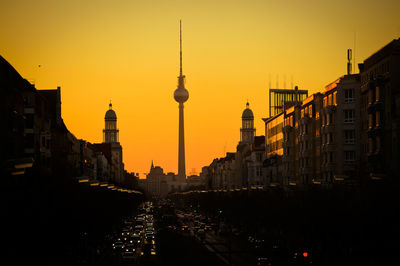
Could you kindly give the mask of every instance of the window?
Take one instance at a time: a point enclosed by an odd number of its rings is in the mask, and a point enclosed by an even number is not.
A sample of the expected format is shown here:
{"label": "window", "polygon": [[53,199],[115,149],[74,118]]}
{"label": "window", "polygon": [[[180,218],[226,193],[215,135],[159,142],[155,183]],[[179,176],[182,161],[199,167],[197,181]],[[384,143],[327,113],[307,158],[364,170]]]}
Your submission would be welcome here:
{"label": "window", "polygon": [[376,126],[379,127],[380,125],[380,113],[378,110],[376,113]]}
{"label": "window", "polygon": [[370,114],[368,116],[368,125],[370,129],[374,126],[373,123],[373,116],[374,115]]}
{"label": "window", "polygon": [[350,109],[348,110],[344,110],[344,123],[353,123],[355,118],[355,111],[354,109]]}
{"label": "window", "polygon": [[345,140],[345,144],[354,144],[355,142],[355,130],[345,130],[344,132]]}
{"label": "window", "polygon": [[373,151],[373,143],[372,138],[369,138],[368,141],[368,149],[369,153],[372,153]]}
{"label": "window", "polygon": [[336,90],[333,94],[332,105],[335,105],[336,107],[337,103],[337,96],[336,98],[337,94],[337,92]]}
{"label": "window", "polygon": [[376,136],[376,151],[379,152],[381,147],[380,138],[379,136]]}
{"label": "window", "polygon": [[334,117],[332,113],[330,113],[329,116],[329,124],[333,124],[334,123],[333,118],[334,120]]}
{"label": "window", "polygon": [[373,96],[373,92],[374,91],[370,90],[368,92],[368,104],[372,104],[373,100],[374,102]]}
{"label": "window", "polygon": [[333,133],[328,133],[328,139],[329,137],[328,143],[331,144],[333,143]]}
{"label": "window", "polygon": [[333,152],[329,152],[328,155],[329,153],[329,162],[333,162]]}
{"label": "window", "polygon": [[260,167],[256,167],[256,176],[261,176],[261,168]]}
{"label": "window", "polygon": [[345,99],[344,97],[344,102],[347,103],[354,102],[355,98],[354,97],[354,89],[345,89],[344,91]]}
{"label": "window", "polygon": [[354,162],[355,160],[355,151],[345,151],[345,162]]}
{"label": "window", "polygon": [[378,86],[376,86],[375,93],[375,101],[379,101],[380,99],[379,100],[380,96],[380,87]]}

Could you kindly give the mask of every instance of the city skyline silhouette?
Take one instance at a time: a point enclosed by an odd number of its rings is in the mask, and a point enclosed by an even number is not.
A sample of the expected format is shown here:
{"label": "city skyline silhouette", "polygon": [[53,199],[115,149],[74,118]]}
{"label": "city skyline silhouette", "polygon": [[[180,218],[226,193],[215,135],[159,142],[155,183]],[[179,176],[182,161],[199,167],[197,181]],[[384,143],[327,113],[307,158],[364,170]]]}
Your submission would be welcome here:
{"label": "city skyline silhouette", "polygon": [[[178,33],[176,25],[181,18],[185,23],[185,72],[190,78],[188,85],[193,96],[186,106],[186,166],[199,172],[202,166],[207,165],[215,158],[224,156],[224,152],[234,151],[240,136],[240,116],[247,100],[251,102],[255,117],[255,126],[260,133],[265,125],[260,118],[268,116],[268,83],[289,87],[289,76],[293,79],[293,85],[313,93],[321,90],[328,84],[346,71],[346,52],[348,48],[354,49],[356,64],[399,35],[399,26],[396,11],[400,5],[395,1],[384,1],[385,5],[379,5],[377,1],[365,6],[339,1],[306,4],[257,2],[230,4],[226,2],[217,3],[187,4],[166,5],[161,1],[146,5],[133,2],[113,5],[103,2],[91,7],[87,2],[78,7],[72,3],[32,3],[24,0],[20,6],[12,1],[3,1],[0,13],[4,31],[0,45],[1,54],[11,63],[22,76],[34,83],[38,89],[62,88],[62,112],[67,126],[77,137],[93,142],[101,142],[103,125],[102,116],[110,99],[119,115],[120,139],[124,149],[124,161],[126,169],[143,174],[147,172],[152,158],[167,171],[177,172],[178,143],[176,129],[178,125],[175,102],[171,97],[171,91],[176,81]],[[341,19],[325,20],[324,13]],[[161,14],[154,8],[164,8],[166,12]],[[30,42],[27,47],[21,45]]]}

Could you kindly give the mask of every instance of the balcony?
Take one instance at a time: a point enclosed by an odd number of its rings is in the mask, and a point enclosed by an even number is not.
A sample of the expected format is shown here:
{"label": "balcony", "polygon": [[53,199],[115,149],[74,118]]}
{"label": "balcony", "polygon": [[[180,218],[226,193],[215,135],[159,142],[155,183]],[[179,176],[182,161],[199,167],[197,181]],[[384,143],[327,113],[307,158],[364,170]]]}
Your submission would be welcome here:
{"label": "balcony", "polygon": [[327,106],[323,108],[324,112],[324,113],[329,114],[329,113],[333,113],[335,112],[337,107],[334,105],[327,105]]}
{"label": "balcony", "polygon": [[382,100],[380,99],[378,99],[373,103],[375,110],[379,111],[383,111],[384,109],[384,105]]}
{"label": "balcony", "polygon": [[336,144],[330,143],[326,143],[328,144],[322,144],[322,151],[326,152],[328,151],[332,151],[330,152],[336,151]]}
{"label": "balcony", "polygon": [[367,109],[367,113],[369,114],[373,114],[375,111],[375,106],[374,102],[368,102]]}
{"label": "balcony", "polygon": [[329,124],[322,126],[321,131],[323,133],[330,133],[334,132],[335,128],[335,124],[331,123],[332,124]]}
{"label": "balcony", "polygon": [[25,107],[24,110],[24,114],[34,114],[35,113],[35,109],[32,107]]}
{"label": "balcony", "polygon": [[369,127],[367,133],[368,137],[370,138],[374,138],[375,136],[382,135],[383,133],[383,129],[381,125],[380,125],[373,127]]}
{"label": "balcony", "polygon": [[283,133],[288,133],[292,131],[293,129],[293,127],[287,125],[283,127],[282,130]]}
{"label": "balcony", "polygon": [[304,141],[309,140],[309,136],[307,132],[306,134],[304,134],[300,135],[299,139],[300,141]]}

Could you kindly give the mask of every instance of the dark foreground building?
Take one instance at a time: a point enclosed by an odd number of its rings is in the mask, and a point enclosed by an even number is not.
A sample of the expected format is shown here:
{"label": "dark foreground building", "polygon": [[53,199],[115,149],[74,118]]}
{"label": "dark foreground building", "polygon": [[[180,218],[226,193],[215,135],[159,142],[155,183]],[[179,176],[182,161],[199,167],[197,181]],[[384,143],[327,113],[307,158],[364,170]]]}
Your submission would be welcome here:
{"label": "dark foreground building", "polygon": [[392,179],[399,173],[400,167],[400,105],[400,38],[391,42],[366,59],[363,63],[359,65],[361,78],[361,165],[368,166],[362,168],[362,175],[364,182],[371,180],[377,180],[396,181]]}

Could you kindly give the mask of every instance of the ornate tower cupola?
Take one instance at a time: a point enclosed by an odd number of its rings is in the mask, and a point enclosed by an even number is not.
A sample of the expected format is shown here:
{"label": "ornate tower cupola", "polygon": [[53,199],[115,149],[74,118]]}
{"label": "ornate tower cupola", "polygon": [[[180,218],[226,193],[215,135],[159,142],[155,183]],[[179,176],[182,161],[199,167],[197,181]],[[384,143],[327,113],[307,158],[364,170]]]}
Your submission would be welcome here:
{"label": "ornate tower cupola", "polygon": [[117,128],[117,117],[115,112],[112,108],[112,105],[110,101],[109,108],[105,115],[105,128],[103,131],[103,142],[106,143],[119,143],[119,131]]}
{"label": "ornate tower cupola", "polygon": [[246,105],[246,109],[243,111],[242,116],[242,128],[240,129],[241,135],[241,139],[239,140],[243,143],[245,143],[252,144],[254,141],[255,131],[256,131],[254,127],[254,116],[252,111],[249,107],[249,103],[247,101]]}

